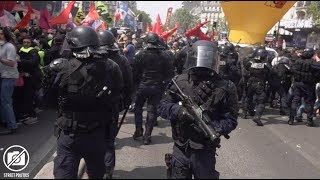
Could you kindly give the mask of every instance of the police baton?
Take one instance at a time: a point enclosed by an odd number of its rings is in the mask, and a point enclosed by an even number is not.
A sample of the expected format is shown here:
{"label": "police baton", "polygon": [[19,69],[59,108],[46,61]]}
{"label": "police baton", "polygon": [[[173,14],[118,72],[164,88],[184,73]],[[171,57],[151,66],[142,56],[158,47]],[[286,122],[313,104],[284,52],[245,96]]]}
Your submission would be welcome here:
{"label": "police baton", "polygon": [[117,136],[119,132],[123,122],[125,118],[130,106],[128,105],[124,112],[119,124],[118,127],[116,134],[116,136]]}

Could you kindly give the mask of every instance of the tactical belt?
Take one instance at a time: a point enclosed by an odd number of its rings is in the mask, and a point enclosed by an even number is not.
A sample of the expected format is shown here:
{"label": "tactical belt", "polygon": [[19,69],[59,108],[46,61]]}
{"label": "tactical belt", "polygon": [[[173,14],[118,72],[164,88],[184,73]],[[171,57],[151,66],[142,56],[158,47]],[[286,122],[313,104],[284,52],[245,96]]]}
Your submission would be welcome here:
{"label": "tactical belt", "polygon": [[187,152],[187,150],[191,148],[192,149],[196,150],[201,149],[214,148],[212,149],[219,148],[220,148],[220,139],[217,139],[217,143],[215,144],[212,143],[208,143],[204,145],[200,143],[195,142],[189,139],[190,140],[188,140],[184,143],[183,143],[179,141],[175,141],[174,144],[176,146],[183,152]]}
{"label": "tactical belt", "polygon": [[90,124],[84,124],[78,121],[63,116],[59,118],[58,119],[57,124],[59,128],[60,129],[67,135],[81,134],[85,134],[90,133],[94,130],[98,128],[101,124],[100,122],[96,121],[90,122]]}

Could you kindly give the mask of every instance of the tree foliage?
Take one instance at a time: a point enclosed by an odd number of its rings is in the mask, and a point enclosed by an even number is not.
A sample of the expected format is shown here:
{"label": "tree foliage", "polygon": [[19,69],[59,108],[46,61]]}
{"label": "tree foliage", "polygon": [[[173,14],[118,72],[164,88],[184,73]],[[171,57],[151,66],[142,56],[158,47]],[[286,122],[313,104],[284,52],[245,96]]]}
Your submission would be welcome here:
{"label": "tree foliage", "polygon": [[320,1],[311,1],[311,3],[307,13],[309,17],[312,17],[312,20],[314,24],[316,27],[320,28]]}
{"label": "tree foliage", "polygon": [[189,10],[185,8],[180,8],[176,10],[172,15],[170,26],[170,28],[173,28],[174,22],[177,22],[179,26],[178,32],[184,32],[184,31],[194,27],[196,24],[200,22],[198,17],[191,14]]}

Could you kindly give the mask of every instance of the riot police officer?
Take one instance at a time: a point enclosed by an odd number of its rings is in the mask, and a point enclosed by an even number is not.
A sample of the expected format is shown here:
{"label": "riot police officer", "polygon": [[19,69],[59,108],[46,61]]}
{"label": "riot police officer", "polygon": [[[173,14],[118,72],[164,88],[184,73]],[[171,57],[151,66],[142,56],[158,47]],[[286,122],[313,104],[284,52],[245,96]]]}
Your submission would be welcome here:
{"label": "riot police officer", "polygon": [[273,80],[273,87],[280,97],[280,115],[286,115],[287,113],[287,100],[288,92],[292,82],[291,81],[291,75],[289,63],[289,58],[282,56],[284,57],[281,57],[277,64],[272,67],[272,76],[275,77],[271,80]]}
{"label": "riot police officer", "polygon": [[176,69],[177,74],[181,74],[185,68],[184,66],[192,49],[192,43],[196,42],[199,39],[196,37],[192,36],[189,39],[185,38],[181,38],[183,39],[179,40],[180,47],[181,45],[181,49],[177,54],[175,60],[174,65]]}
{"label": "riot police officer", "polygon": [[[172,158],[168,168],[169,173],[173,179],[191,179],[193,174],[195,179],[205,179],[218,178],[220,173],[215,170],[216,161],[215,156],[216,148],[220,146],[220,135],[227,135],[236,128],[237,124],[238,110],[238,99],[235,85],[231,81],[225,80],[216,72],[218,67],[217,52],[217,47],[214,43],[209,41],[199,40],[192,45],[193,50],[192,54],[186,63],[187,71],[181,75],[177,75],[174,79],[175,83],[170,83],[164,95],[158,108],[159,115],[163,118],[171,121],[172,131],[172,135],[174,142]],[[184,105],[183,97],[180,90],[187,96],[191,98],[194,103],[197,107],[201,107],[201,116],[207,116],[208,120],[207,124],[217,136],[213,141],[205,135],[196,122],[195,119]]]}
{"label": "riot police officer", "polygon": [[[223,44],[218,47],[219,56],[219,68],[218,72],[221,76],[223,78],[227,80],[231,80],[233,83],[237,84],[239,81],[241,77],[241,73],[239,68],[237,66],[237,57],[234,57],[234,55],[231,55],[232,48],[231,48],[224,44]],[[231,47],[235,48],[232,46],[231,46]]]}
{"label": "riot police officer", "polygon": [[[250,75],[250,76],[247,83],[246,92],[246,97],[245,97],[243,113],[244,113],[244,118],[247,118],[247,113],[250,113],[250,115],[254,115],[253,120],[258,126],[263,126],[262,121],[261,123],[260,119],[263,113],[264,112],[266,95],[265,88],[268,75],[271,71],[271,66],[270,64],[265,62],[265,61],[267,57],[267,51],[263,48],[258,48],[254,54],[255,58],[248,61],[243,66],[249,71]],[[253,99],[256,94],[256,101],[257,107],[256,106],[256,111],[254,114],[254,108]]]}
{"label": "riot police officer", "polygon": [[[134,82],[138,83],[138,87],[136,95],[135,108],[135,121],[136,129],[133,136],[135,140],[143,135],[144,144],[150,144],[151,140],[151,134],[158,115],[157,114],[157,107],[167,83],[174,74],[173,66],[170,58],[163,48],[163,46],[159,44],[160,40],[158,35],[151,32],[147,34],[146,38],[147,47],[136,54],[134,59],[133,68]],[[148,101],[147,110],[148,111],[146,121],[145,127],[145,131],[144,136],[142,125],[143,121],[142,119],[143,107],[146,100]]]}
{"label": "riot police officer", "polygon": [[79,165],[80,159],[84,158],[87,167],[87,171],[89,178],[102,178],[105,172],[104,158],[106,150],[106,127],[112,122],[113,112],[117,111],[117,107],[120,97],[119,93],[122,86],[122,76],[119,66],[111,60],[97,58],[93,57],[94,52],[99,43],[98,35],[91,27],[77,27],[67,33],[66,38],[72,53],[72,59],[58,59],[53,61],[49,66],[45,67],[47,73],[51,70],[61,73],[58,77],[59,90],[58,109],[58,118],[55,123],[55,135],[57,135],[57,155],[54,160],[54,168],[53,173],[55,178],[64,179],[69,178],[76,179]]}
{"label": "riot police officer", "polygon": [[320,64],[313,60],[312,58],[314,55],[314,49],[305,49],[300,56],[301,58],[295,61],[291,68],[294,77],[294,81],[292,89],[293,91],[293,97],[290,112],[288,124],[293,125],[294,118],[296,115],[297,107],[300,102],[303,96],[305,103],[305,111],[307,115],[307,123],[306,125],[311,127],[315,126],[313,119],[313,108],[315,100],[315,84],[319,81],[320,75],[319,77],[320,71]]}
{"label": "riot police officer", "polygon": [[[103,57],[107,59],[108,58],[112,60],[118,64],[122,73],[124,85],[120,92],[121,96],[121,103],[119,109],[120,112],[129,106],[131,102],[131,96],[133,92],[133,88],[132,71],[131,67],[126,57],[120,54],[120,49],[114,45],[115,43],[115,38],[111,31],[105,30],[101,30],[97,32],[99,39],[99,47],[97,51],[97,55]],[[105,156],[106,174],[106,178],[108,179],[112,178],[113,170],[114,170],[116,157],[115,156],[115,146],[114,146],[116,134],[119,129],[118,124],[119,113],[114,113],[114,118],[112,124],[108,130],[107,128],[107,151]]]}

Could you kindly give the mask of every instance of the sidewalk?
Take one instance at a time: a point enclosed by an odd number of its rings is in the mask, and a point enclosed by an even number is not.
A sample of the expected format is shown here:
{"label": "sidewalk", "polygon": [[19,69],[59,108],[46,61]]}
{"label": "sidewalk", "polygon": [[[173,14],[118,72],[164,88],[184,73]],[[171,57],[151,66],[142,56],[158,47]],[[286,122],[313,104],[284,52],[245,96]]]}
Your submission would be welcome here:
{"label": "sidewalk", "polygon": [[[56,118],[56,114],[54,110],[46,110],[38,113],[38,118],[39,122],[35,124],[31,125],[19,125],[17,132],[14,134],[0,136],[0,143],[1,141],[0,149],[2,149],[0,152],[0,156],[3,157],[5,150],[11,146],[16,145],[22,146],[28,151],[29,157],[29,162],[25,169],[24,169],[18,173],[29,173],[29,178],[33,178],[43,166],[52,155],[55,151],[56,147],[56,139],[53,135],[53,125]],[[13,173],[9,169],[8,170],[1,159],[0,166],[0,174],[0,179],[3,179],[4,173]]]}

